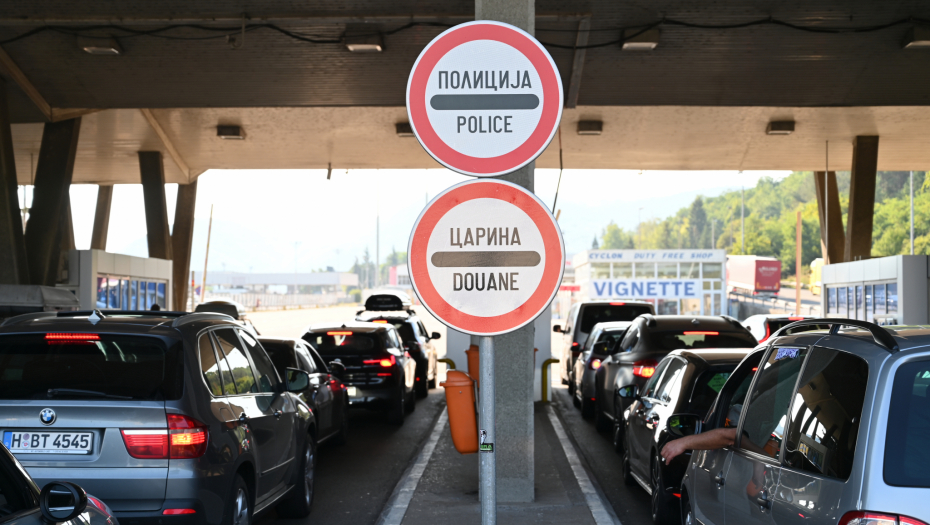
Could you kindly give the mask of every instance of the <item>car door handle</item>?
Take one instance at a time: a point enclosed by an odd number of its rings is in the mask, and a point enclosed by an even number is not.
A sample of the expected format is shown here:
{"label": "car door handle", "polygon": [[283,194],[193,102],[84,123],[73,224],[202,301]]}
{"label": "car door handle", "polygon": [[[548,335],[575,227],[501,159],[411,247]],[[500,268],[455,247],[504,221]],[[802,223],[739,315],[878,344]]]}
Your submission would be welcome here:
{"label": "car door handle", "polygon": [[719,486],[724,486],[725,482],[723,475],[721,473],[714,477],[714,482]]}
{"label": "car door handle", "polygon": [[279,418],[283,415],[283,411],[279,410],[275,410],[273,413],[274,417]]}
{"label": "car door handle", "polygon": [[771,509],[772,505],[772,501],[766,498],[764,491],[760,496],[756,498],[756,503],[763,509]]}

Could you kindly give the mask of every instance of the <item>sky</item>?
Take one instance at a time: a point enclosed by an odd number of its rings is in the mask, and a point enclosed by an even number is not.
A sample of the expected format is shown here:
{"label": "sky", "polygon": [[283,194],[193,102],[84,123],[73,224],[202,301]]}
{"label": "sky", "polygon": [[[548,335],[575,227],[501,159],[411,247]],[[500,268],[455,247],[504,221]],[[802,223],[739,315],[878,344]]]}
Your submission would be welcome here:
{"label": "sky", "polygon": [[[326,170],[210,170],[199,178],[191,267],[203,270],[211,205],[214,211],[209,256],[209,271],[266,272],[307,272],[330,267],[344,272],[368,250],[373,260],[376,248],[376,224],[380,221],[380,253],[382,261],[392,250],[406,251],[410,230],[425,203],[447,187],[470,178],[444,169],[424,170],[362,170],[334,171],[330,180],[326,180]],[[572,254],[590,248],[592,241],[611,220],[628,230],[634,228],[639,220],[667,217],[699,196],[716,196],[728,190],[754,186],[761,177],[784,178],[789,171],[652,171],[620,170],[564,170],[557,203],[567,253]],[[144,210],[141,185],[117,185],[113,192],[107,251],[147,257]],[[74,185],[71,189],[72,209],[77,249],[89,248],[97,191],[96,185]],[[537,195],[551,208],[559,176],[559,170],[537,169],[535,181]],[[173,222],[177,185],[166,185],[170,225]]]}

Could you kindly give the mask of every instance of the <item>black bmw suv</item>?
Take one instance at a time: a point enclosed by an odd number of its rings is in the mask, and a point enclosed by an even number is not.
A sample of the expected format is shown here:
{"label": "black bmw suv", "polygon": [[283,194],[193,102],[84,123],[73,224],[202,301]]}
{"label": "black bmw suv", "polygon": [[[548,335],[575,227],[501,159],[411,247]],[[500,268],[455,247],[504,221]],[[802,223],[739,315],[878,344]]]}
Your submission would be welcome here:
{"label": "black bmw suv", "polygon": [[303,517],[310,513],[316,452],[314,416],[293,392],[304,389],[310,377],[304,371],[288,369],[286,378],[280,378],[261,344],[232,317],[215,313],[96,311],[32,313],[7,319],[0,326],[0,436],[40,487],[56,478],[74,481],[107,502],[121,524],[250,523],[253,515],[277,506],[279,515]]}
{"label": "black bmw suv", "polygon": [[346,385],[350,407],[363,407],[387,412],[389,420],[394,424],[402,425],[406,414],[414,411],[416,398],[414,389],[416,365],[409,352],[405,351],[404,346],[396,330],[391,324],[380,323],[356,322],[338,325],[316,325],[309,327],[302,338],[327,361],[338,361],[346,368],[341,381]]}

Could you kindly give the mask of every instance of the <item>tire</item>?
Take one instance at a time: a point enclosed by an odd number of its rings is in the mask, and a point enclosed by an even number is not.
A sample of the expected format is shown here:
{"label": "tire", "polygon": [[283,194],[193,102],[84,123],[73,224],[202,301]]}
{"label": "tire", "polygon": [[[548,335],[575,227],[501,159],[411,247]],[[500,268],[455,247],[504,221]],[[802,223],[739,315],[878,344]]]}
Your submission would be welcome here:
{"label": "tire", "polygon": [[416,384],[413,389],[407,396],[405,407],[405,413],[407,414],[411,413],[415,410],[416,406],[417,393],[416,390]]}
{"label": "tire", "polygon": [[594,418],[596,409],[595,401],[582,395],[581,402],[581,407],[582,417],[589,420]]}
{"label": "tire", "polygon": [[391,406],[388,412],[388,421],[392,424],[400,426],[403,425],[405,414],[408,413],[406,409],[406,400],[407,396],[403,386],[398,393],[396,398],[391,402]]}
{"label": "tire", "polygon": [[660,460],[659,456],[654,456],[651,462],[651,484],[652,488],[651,509],[652,518],[654,525],[674,525],[680,515],[680,512],[677,505],[669,499],[664,482]]}
{"label": "tire", "polygon": [[622,478],[625,485],[630,486],[636,485],[636,481],[632,474],[630,454],[625,444],[621,444],[622,451],[621,470]]}
{"label": "tire", "polygon": [[696,522],[693,509],[690,502],[690,499],[687,492],[683,490],[681,496],[681,507],[682,511],[681,518],[682,525],[695,525]]}
{"label": "tire", "polygon": [[415,392],[417,398],[424,398],[428,396],[430,387],[428,383],[427,378],[428,374],[424,373],[422,376],[417,378],[418,380],[415,384]]}
{"label": "tire", "polygon": [[613,427],[613,423],[599,407],[598,408],[595,403],[595,424],[596,430],[600,433],[605,434],[609,432]]}
{"label": "tire", "polygon": [[249,489],[243,478],[237,474],[233,482],[230,496],[226,501],[226,507],[224,510],[223,525],[251,525],[253,511],[251,498]]}
{"label": "tire", "polygon": [[300,476],[295,485],[294,492],[277,506],[277,512],[280,517],[289,518],[304,518],[310,514],[313,502],[316,458],[316,444],[314,438],[308,434],[298,468],[298,472]]}

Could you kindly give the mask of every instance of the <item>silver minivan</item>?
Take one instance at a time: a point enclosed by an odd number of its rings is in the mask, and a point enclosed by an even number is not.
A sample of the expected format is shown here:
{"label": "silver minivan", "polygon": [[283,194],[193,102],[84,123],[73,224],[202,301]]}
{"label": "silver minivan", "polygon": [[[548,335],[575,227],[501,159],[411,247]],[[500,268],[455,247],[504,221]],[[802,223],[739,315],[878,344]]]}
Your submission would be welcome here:
{"label": "silver minivan", "polygon": [[[685,524],[805,525],[918,525],[930,522],[930,326],[880,327],[868,322],[840,319],[819,319],[796,322],[775,334],[764,345],[756,348],[729,378],[706,416],[681,414],[667,430],[671,436],[682,435],[682,429],[706,430],[714,428],[737,427],[735,445],[717,450],[693,451],[681,488],[682,519]],[[780,335],[805,324],[830,325],[829,330]]]}

